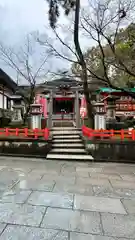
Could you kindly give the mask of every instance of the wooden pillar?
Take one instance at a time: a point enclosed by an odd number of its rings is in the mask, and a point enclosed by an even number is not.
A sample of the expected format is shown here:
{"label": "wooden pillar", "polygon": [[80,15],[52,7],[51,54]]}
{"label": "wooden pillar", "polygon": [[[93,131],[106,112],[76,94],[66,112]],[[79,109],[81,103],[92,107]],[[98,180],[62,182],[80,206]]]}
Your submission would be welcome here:
{"label": "wooden pillar", "polygon": [[79,128],[80,128],[80,113],[79,100],[79,94],[77,90],[75,93],[75,113],[76,127]]}
{"label": "wooden pillar", "polygon": [[3,99],[2,102],[3,100],[2,106],[3,110],[4,108],[4,99],[5,101],[4,94],[4,85],[3,85],[2,89],[2,93],[3,97],[2,95]]}
{"label": "wooden pillar", "polygon": [[51,89],[50,93],[50,97],[49,106],[48,112],[49,110],[48,121],[48,128],[52,128],[52,121],[53,107],[53,92]]}

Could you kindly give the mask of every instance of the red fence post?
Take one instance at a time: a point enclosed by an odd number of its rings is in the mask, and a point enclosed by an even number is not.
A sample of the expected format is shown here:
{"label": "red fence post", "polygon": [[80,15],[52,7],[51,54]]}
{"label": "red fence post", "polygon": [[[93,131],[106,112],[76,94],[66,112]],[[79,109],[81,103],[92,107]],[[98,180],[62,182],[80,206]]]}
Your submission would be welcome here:
{"label": "red fence post", "polygon": [[5,130],[5,135],[8,136],[9,136],[9,129],[7,127]]}
{"label": "red fence post", "polygon": [[135,130],[133,128],[132,131],[132,140],[135,140]]}
{"label": "red fence post", "polygon": [[34,131],[34,138],[37,139],[38,137],[38,129],[36,128],[32,131]]}
{"label": "red fence post", "polygon": [[120,133],[121,131],[121,140],[124,140],[124,129],[121,129]]}
{"label": "red fence post", "polygon": [[44,137],[47,141],[48,140],[49,134],[49,129],[45,128],[44,131]]}
{"label": "red fence post", "polygon": [[25,137],[28,137],[28,128],[26,128],[25,127],[24,132]]}
{"label": "red fence post", "polygon": [[114,135],[114,130],[112,128],[110,131],[110,137],[112,138]]}
{"label": "red fence post", "polygon": [[15,135],[18,136],[19,134],[19,130],[20,129],[16,128]]}

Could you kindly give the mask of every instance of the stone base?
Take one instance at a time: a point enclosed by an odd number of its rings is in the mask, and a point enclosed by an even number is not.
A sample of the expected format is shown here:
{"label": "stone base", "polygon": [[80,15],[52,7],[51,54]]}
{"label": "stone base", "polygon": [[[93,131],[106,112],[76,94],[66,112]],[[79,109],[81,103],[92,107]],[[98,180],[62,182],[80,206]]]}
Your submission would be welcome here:
{"label": "stone base", "polygon": [[21,127],[23,125],[23,121],[11,121],[10,124],[11,127],[16,127],[14,126],[18,127]]}
{"label": "stone base", "polygon": [[46,157],[51,148],[51,139],[47,141],[46,141],[43,139],[39,139],[23,138],[19,138],[15,137],[9,138],[8,137],[6,138],[0,139],[0,155],[15,156],[32,157]]}
{"label": "stone base", "polygon": [[85,140],[85,146],[88,153],[88,154],[92,155],[94,161],[116,162],[131,163],[135,163],[135,141],[127,140],[123,141],[119,140],[102,139],[100,140]]}

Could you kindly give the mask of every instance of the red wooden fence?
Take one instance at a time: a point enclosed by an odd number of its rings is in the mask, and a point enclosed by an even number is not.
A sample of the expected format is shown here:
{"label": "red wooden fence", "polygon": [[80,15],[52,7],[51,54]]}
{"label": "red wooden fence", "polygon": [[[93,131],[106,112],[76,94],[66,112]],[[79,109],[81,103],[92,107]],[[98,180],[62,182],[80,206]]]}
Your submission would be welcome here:
{"label": "red wooden fence", "polygon": [[0,137],[20,137],[31,138],[35,137],[33,138],[38,139],[39,137],[43,137],[46,140],[48,140],[49,136],[49,130],[48,128],[42,129],[30,129],[26,128],[22,129],[16,128],[17,129],[7,128],[0,128]]}
{"label": "red wooden fence", "polygon": [[135,132],[134,128],[133,130],[123,130],[125,129],[117,130],[106,130],[100,129],[102,130],[97,130],[91,129],[85,126],[82,126],[82,131],[83,135],[88,137],[89,138],[96,137],[103,138],[107,137],[105,138],[115,139],[119,139],[123,140],[126,139],[135,140]]}

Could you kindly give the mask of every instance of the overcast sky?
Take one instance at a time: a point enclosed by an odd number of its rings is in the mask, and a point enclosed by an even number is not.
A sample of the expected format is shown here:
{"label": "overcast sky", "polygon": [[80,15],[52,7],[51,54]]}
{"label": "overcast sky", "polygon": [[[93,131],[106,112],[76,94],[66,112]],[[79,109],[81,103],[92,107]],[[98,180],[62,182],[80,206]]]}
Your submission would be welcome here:
{"label": "overcast sky", "polygon": [[[54,38],[52,31],[49,26],[48,19],[48,3],[44,0],[22,0],[24,1],[16,0],[0,0],[0,41],[4,43],[5,45],[9,46],[13,46],[16,48],[22,46],[26,35],[31,32],[38,31],[40,35],[44,34],[52,39]],[[58,59],[54,57],[49,60],[46,66],[47,70],[51,69],[52,71],[56,71],[62,69],[70,69],[71,64],[69,62]],[[59,35],[60,33],[62,38],[68,42],[71,42],[71,34],[65,30],[65,25],[70,26],[71,24],[69,20],[62,13],[59,20],[59,22],[64,26],[62,29],[58,29]],[[17,74],[14,70],[8,67],[4,64],[0,62],[0,67],[4,69],[13,79],[16,79]],[[65,53],[66,49],[63,49],[60,43],[55,40],[55,45],[59,51],[61,51]],[[88,45],[88,41],[82,38],[82,42],[84,49]],[[87,0],[82,0],[84,7],[87,3]]]}
{"label": "overcast sky", "polygon": [[[48,21],[48,5],[45,0],[0,0],[0,41],[4,43],[5,45],[9,46],[13,46],[16,48],[23,45],[25,37],[28,33],[39,31],[39,34],[44,35],[53,39],[54,37],[53,33],[49,26]],[[71,43],[71,35],[68,31],[67,28],[71,26],[71,22],[62,13],[59,21],[64,27],[58,30],[62,38],[67,41]],[[62,69],[70,68],[69,62],[63,60],[57,59],[54,57],[48,61],[46,68],[55,71]],[[81,35],[80,39],[81,41],[81,45],[83,48],[85,50],[93,45],[93,41],[92,43],[91,40],[87,39]],[[17,73],[0,62],[0,67],[4,69],[13,79],[16,79]],[[54,40],[55,46],[60,51],[65,53],[66,49],[61,49],[61,45],[58,41]],[[81,0],[81,3],[83,3],[83,6],[87,6],[89,0]],[[36,59],[38,59],[37,55]],[[94,1],[96,0],[91,0]],[[37,54],[38,55],[38,51]]]}
{"label": "overcast sky", "polygon": [[[0,0],[0,41],[4,42],[5,45],[9,46],[13,46],[16,48],[23,44],[24,39],[26,35],[27,34],[31,32],[38,31],[39,31],[40,34],[44,34],[52,38],[53,38],[52,30],[49,28],[48,19],[48,5],[45,0],[22,0],[24,1],[16,0]],[[70,68],[70,66],[69,62],[52,58],[48,63],[47,68],[51,68],[51,70],[56,71],[61,68],[61,69]],[[2,68],[13,78],[15,79],[17,75],[15,71],[8,67],[0,63]],[[67,24],[67,26],[69,22],[67,19],[64,15],[65,14],[61,14],[60,22],[62,22],[62,24]],[[67,33],[64,35],[63,31],[65,31],[65,27],[64,30],[59,30],[61,34],[61,36],[65,36],[64,38],[66,38],[68,42],[69,41],[71,40],[70,35],[69,37]],[[60,50],[61,46],[61,45],[57,40],[56,45]],[[83,1],[85,5],[86,0],[83,0]]]}

